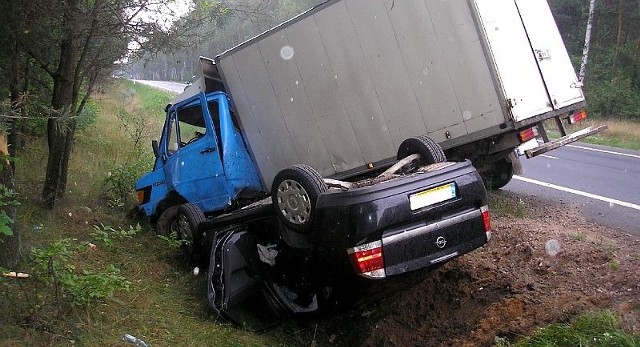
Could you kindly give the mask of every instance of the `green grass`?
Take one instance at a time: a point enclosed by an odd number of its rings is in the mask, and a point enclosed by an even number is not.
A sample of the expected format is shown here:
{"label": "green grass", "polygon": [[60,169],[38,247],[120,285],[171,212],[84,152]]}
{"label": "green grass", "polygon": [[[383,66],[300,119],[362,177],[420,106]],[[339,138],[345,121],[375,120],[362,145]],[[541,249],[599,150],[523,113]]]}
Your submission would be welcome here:
{"label": "green grass", "polygon": [[503,340],[498,343],[498,346],[531,347],[546,347],[550,346],[563,347],[572,347],[576,346],[589,347],[635,347],[640,346],[640,336],[634,336],[624,332],[620,327],[620,323],[616,315],[609,311],[603,311],[594,313],[585,314],[578,317],[568,324],[556,324],[536,330],[533,336],[525,338],[513,344],[511,344]]}
{"label": "green grass", "polygon": [[503,217],[525,218],[527,214],[526,205],[522,200],[501,191],[489,191],[488,193],[489,205],[492,215]]}
{"label": "green grass", "polygon": [[176,94],[149,87],[139,83],[135,83],[129,80],[124,80],[124,85],[135,93],[139,98],[141,111],[150,114],[155,114],[162,119],[164,119],[164,110],[166,105],[170,103]]}
{"label": "green grass", "polygon": [[[635,150],[640,150],[640,122],[628,120],[608,119],[589,119],[574,125],[570,125],[566,126],[567,133],[571,133],[590,126],[595,126],[604,124],[608,125],[608,129],[602,132],[585,138],[581,140],[582,142],[626,149]],[[551,139],[560,137],[554,121],[546,121],[545,126]]]}

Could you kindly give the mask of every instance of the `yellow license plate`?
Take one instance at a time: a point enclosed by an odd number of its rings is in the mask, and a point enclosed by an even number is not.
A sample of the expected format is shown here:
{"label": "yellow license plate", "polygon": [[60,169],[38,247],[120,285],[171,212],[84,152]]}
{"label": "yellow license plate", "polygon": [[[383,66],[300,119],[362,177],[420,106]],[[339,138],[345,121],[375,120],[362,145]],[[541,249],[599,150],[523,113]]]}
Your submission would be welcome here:
{"label": "yellow license plate", "polygon": [[411,210],[416,210],[455,198],[456,198],[456,183],[450,183],[438,187],[427,190],[412,194],[409,197]]}

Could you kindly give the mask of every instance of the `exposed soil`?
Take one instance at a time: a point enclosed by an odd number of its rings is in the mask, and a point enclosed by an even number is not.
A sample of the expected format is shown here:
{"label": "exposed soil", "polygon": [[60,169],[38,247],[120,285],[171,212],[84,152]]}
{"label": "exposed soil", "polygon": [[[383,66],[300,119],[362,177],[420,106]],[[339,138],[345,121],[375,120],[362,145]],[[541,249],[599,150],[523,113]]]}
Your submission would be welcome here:
{"label": "exposed soil", "polygon": [[[318,319],[285,324],[283,331],[300,345],[327,346],[357,345],[368,346],[486,346],[494,344],[497,336],[513,340],[522,335],[530,335],[535,328],[557,322],[565,322],[577,314],[591,310],[608,309],[618,313],[625,329],[633,333],[640,333],[640,237],[587,222],[580,214],[579,206],[558,203],[552,206],[530,198],[520,202],[518,197],[502,192],[506,198],[526,206],[526,218],[492,217],[493,237],[488,245],[453,261],[436,270],[414,274],[368,289],[364,296],[369,298],[347,312]],[[552,255],[554,249],[545,249],[554,244],[556,239],[560,246],[559,253]]]}

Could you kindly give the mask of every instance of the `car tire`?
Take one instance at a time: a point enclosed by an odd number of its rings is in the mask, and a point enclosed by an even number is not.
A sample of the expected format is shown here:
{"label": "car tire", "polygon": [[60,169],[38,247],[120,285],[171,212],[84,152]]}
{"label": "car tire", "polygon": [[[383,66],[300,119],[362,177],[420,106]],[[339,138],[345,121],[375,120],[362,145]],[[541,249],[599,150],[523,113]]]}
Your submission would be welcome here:
{"label": "car tire", "polygon": [[319,195],[327,191],[327,186],[319,173],[314,169],[306,165],[296,165],[279,172],[274,179],[271,190],[273,206],[279,219],[284,223],[286,227],[298,232],[308,232],[314,220],[316,201]]}
{"label": "car tire", "polygon": [[397,160],[400,160],[414,154],[419,154],[422,158],[420,162],[421,165],[427,165],[446,161],[446,156],[440,145],[428,136],[424,135],[410,138],[403,141],[398,149]]}
{"label": "car tire", "polygon": [[177,232],[179,239],[185,241],[181,247],[185,256],[192,257],[199,253],[201,236],[199,232],[199,225],[204,222],[206,218],[202,211],[197,206],[192,203],[186,203],[179,207],[177,215]]}

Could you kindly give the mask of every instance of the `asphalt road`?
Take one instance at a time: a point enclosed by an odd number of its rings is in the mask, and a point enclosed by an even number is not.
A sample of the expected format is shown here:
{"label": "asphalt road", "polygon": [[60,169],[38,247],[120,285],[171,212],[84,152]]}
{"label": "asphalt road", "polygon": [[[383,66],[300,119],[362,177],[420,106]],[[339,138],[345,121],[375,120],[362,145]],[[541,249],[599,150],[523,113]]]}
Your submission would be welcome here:
{"label": "asphalt road", "polygon": [[524,170],[524,174],[513,179],[504,189],[519,194],[533,196],[551,202],[567,202],[580,206],[586,219],[631,234],[640,235],[640,152],[580,143],[575,143],[563,147],[532,159],[521,157]]}
{"label": "asphalt road", "polygon": [[135,83],[140,83],[154,87],[164,90],[177,93],[181,93],[185,88],[186,84],[182,83],[165,81],[140,80],[131,80]]}

